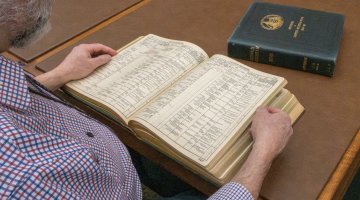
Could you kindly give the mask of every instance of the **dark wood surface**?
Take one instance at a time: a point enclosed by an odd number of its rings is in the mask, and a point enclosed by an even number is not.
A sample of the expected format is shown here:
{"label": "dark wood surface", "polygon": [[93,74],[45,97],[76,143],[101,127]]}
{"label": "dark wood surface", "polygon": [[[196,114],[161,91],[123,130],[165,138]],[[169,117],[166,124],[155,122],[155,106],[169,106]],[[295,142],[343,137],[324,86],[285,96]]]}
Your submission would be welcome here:
{"label": "dark wood surface", "polygon": [[[322,200],[331,199],[342,199],[351,183],[353,180],[353,178],[360,169],[360,130],[359,130],[352,141],[335,170],[332,174],[329,180],[323,190],[320,194],[318,199]],[[360,191],[360,188],[357,189]]]}
{"label": "dark wood surface", "polygon": [[[274,163],[264,183],[261,195],[266,199],[340,199],[353,173],[359,167],[359,149],[360,131],[358,134],[360,114],[360,93],[358,88],[360,84],[360,60],[357,56],[357,52],[360,47],[357,37],[360,33],[359,14],[360,5],[356,0],[346,1],[335,1],[269,0],[269,2],[284,4],[325,11],[337,12],[345,15],[345,23],[344,32],[334,78],[330,78],[303,72],[245,61],[242,62],[256,69],[285,77],[289,83],[286,87],[296,95],[301,103],[305,106],[306,111],[294,127],[295,133],[285,150]],[[100,42],[117,49],[141,35],[153,33],[170,38],[189,41],[199,45],[210,55],[217,53],[226,54],[226,41],[252,1],[248,0],[241,1],[233,0],[224,1],[212,0],[153,0],[145,6],[97,31],[85,38],[78,41],[56,54],[50,56],[41,63],[32,63],[27,69],[37,74],[34,64],[44,71],[50,70],[59,63],[75,44],[82,43]],[[128,132],[112,121],[107,119],[88,108],[84,109],[111,126],[125,144],[158,163],[173,173],[207,194],[212,193],[216,188],[168,158],[137,139]],[[82,106],[80,102],[73,102]]]}
{"label": "dark wood surface", "polygon": [[25,48],[19,49],[12,48],[10,51],[14,54],[18,56],[23,60],[28,62],[36,58],[44,53],[69,40],[75,36],[102,22],[141,1],[142,0],[104,0],[100,1],[96,0],[62,0],[60,1],[54,1],[53,11],[50,20],[52,27],[48,34],[33,44]]}

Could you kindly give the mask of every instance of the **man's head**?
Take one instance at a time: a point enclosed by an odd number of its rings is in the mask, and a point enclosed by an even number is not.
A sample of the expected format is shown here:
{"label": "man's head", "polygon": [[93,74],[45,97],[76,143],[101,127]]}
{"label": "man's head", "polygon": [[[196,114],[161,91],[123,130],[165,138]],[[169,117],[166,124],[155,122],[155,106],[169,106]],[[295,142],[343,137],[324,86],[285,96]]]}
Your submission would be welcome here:
{"label": "man's head", "polygon": [[5,50],[10,47],[21,47],[25,46],[35,40],[41,35],[49,29],[48,19],[50,15],[53,0],[1,0],[0,3],[0,50]]}

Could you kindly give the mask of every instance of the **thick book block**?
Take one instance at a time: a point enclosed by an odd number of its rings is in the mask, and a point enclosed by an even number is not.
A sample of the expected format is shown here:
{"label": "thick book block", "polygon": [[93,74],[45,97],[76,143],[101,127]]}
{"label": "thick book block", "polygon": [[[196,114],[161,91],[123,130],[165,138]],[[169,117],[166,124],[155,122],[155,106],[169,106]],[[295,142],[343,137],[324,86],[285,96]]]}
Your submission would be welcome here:
{"label": "thick book block", "polygon": [[252,140],[250,134],[247,129],[257,108],[261,105],[267,105],[278,108],[288,113],[293,124],[305,109],[292,93],[283,88],[287,82],[285,78],[262,72],[247,66],[225,56],[219,55],[209,56],[203,49],[196,45],[188,42],[163,38],[152,34],[148,34],[133,41],[119,50],[109,63],[98,69],[89,76],[83,79],[67,83],[63,90],[132,130],[138,138],[152,146],[216,185],[223,185],[231,179],[241,166],[251,148]]}
{"label": "thick book block", "polygon": [[229,56],[262,63],[285,67],[329,76],[333,76],[343,30],[344,16],[339,14],[280,5],[260,2],[255,2],[250,7],[228,40],[228,54]]}
{"label": "thick book block", "polygon": [[[358,0],[343,1],[339,0],[330,1],[326,0],[311,1],[295,0],[265,0],[273,3],[343,13],[346,19],[334,78],[293,70],[247,61],[243,61],[243,63],[258,70],[284,77],[290,82],[286,88],[296,95],[307,110],[294,127],[294,133],[288,145],[279,159],[274,162],[262,188],[261,195],[265,199],[290,200],[317,199],[325,186],[331,184],[332,173],[337,169],[338,165],[359,128],[360,111],[358,86],[360,85],[360,59],[356,56],[360,46],[357,38],[360,33],[360,16]],[[169,38],[174,38],[195,43],[212,55],[217,53],[226,54],[227,50],[227,40],[253,0],[229,0],[225,1],[211,0],[202,1],[198,0],[154,0],[134,12],[127,15],[77,42],[73,45],[50,57],[37,65],[42,71],[49,71],[58,65],[71,50],[74,46],[84,43],[99,42],[118,49],[140,35],[151,33]],[[155,161],[178,176],[184,177],[189,184],[207,194],[213,194],[207,188],[210,183],[200,182],[198,176],[191,176],[187,177],[179,168],[167,167],[173,162],[169,160],[159,160],[163,155],[154,155]],[[95,114],[108,123],[124,143],[148,156],[150,147],[128,139],[129,133],[116,126],[114,122],[105,117]],[[340,192],[346,184],[340,184],[338,189],[333,192]],[[143,152],[141,146],[147,146]],[[74,101],[80,106],[80,102]],[[344,177],[350,174],[346,172]]]}

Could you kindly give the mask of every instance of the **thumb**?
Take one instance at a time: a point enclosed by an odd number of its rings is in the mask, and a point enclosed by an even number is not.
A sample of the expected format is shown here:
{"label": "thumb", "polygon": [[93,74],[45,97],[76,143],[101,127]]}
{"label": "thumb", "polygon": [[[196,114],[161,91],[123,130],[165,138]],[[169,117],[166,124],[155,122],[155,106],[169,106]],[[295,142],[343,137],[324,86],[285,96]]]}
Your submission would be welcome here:
{"label": "thumb", "polygon": [[268,112],[273,114],[276,113],[281,112],[281,109],[280,109],[273,107],[268,107],[267,110],[268,108]]}
{"label": "thumb", "polygon": [[90,61],[93,66],[97,68],[98,67],[109,62],[111,60],[111,56],[107,54],[104,54],[93,58],[92,57]]}

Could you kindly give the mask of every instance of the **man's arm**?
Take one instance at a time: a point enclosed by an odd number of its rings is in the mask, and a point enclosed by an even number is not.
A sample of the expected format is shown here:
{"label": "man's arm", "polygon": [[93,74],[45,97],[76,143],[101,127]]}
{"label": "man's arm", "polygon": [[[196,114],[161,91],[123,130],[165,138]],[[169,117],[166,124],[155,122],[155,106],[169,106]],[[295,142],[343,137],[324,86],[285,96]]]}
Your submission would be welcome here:
{"label": "man's arm", "polygon": [[[261,107],[257,109],[256,113],[253,119],[251,127],[251,132],[254,141],[253,148],[248,158],[234,177],[231,183],[220,189],[212,198],[217,199],[230,199],[235,196],[239,199],[252,199],[247,193],[248,190],[256,200],[258,196],[264,179],[273,161],[283,150],[293,132],[290,117],[284,112],[278,109]],[[229,194],[237,192],[239,194]],[[237,190],[235,191],[228,191],[230,190]]]}
{"label": "man's arm", "polygon": [[270,167],[272,162],[283,150],[293,132],[290,118],[287,114],[278,109],[272,108],[259,108],[257,111],[252,123],[251,131],[254,141],[253,148],[248,158],[240,170],[235,176],[232,181],[239,183],[246,187],[250,192],[254,198],[258,197],[263,181]]}
{"label": "man's arm", "polygon": [[74,80],[80,79],[86,77],[98,67],[110,61],[112,56],[116,55],[118,53],[109,47],[105,46],[101,44],[83,44],[74,48],[68,56],[64,60],[59,66],[48,72],[35,77],[35,79],[46,87],[50,90],[55,90],[62,86],[68,82]]}

